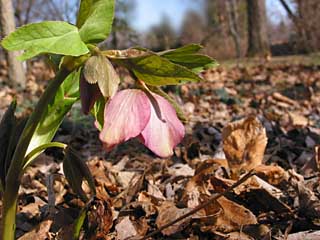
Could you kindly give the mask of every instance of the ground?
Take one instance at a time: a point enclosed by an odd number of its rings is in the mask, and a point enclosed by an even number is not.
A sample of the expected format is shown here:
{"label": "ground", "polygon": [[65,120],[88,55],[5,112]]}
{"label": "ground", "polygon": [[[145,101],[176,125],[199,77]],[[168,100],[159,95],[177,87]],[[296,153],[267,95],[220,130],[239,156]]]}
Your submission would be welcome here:
{"label": "ground", "polygon": [[[167,89],[181,106],[188,120],[185,125],[187,134],[182,143],[176,147],[174,156],[167,159],[159,159],[135,139],[119,146],[110,153],[104,152],[92,119],[82,115],[77,104],[58,132],[54,141],[70,142],[88,165],[95,180],[97,195],[85,204],[73,193],[63,175],[62,161],[63,153],[57,149],[51,149],[42,154],[24,175],[20,192],[17,226],[17,238],[22,239],[70,239],[74,223],[82,209],[87,209],[87,217],[80,233],[81,239],[131,239],[156,233],[149,239],[320,239],[320,189],[319,185],[320,147],[320,67],[318,57],[295,56],[295,57],[235,61],[222,63],[219,67],[202,73],[205,81]],[[29,113],[44,84],[34,77],[29,80],[27,91],[19,92],[4,86],[0,92],[1,99],[0,108],[2,113],[15,95],[19,101],[18,116]],[[206,206],[177,223],[155,233],[159,228],[207,201],[211,201]],[[240,184],[239,180],[253,168],[255,174]],[[90,196],[89,187],[83,183],[84,191]],[[231,185],[238,184],[236,188],[230,189]]]}

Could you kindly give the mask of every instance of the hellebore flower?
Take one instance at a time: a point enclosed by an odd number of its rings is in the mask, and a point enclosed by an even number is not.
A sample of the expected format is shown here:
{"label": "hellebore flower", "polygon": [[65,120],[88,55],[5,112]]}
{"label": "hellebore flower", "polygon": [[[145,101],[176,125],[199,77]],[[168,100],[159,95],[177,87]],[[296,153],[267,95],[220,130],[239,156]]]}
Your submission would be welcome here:
{"label": "hellebore flower", "polygon": [[154,93],[145,93],[144,91],[136,89],[126,89],[118,92],[106,105],[104,114],[105,116],[104,125],[100,135],[100,139],[104,144],[108,152],[116,145],[132,138],[137,137],[141,140],[143,144],[160,157],[170,157],[173,153],[173,149],[182,139],[185,133],[184,126],[179,120],[174,109],[166,99]]}

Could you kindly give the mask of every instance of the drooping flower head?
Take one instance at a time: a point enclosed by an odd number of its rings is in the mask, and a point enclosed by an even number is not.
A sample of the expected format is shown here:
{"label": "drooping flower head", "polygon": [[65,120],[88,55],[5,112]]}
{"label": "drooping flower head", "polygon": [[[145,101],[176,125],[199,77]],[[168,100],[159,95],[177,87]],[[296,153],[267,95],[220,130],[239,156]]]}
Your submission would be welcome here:
{"label": "drooping flower head", "polygon": [[143,144],[160,157],[170,157],[173,153],[173,148],[183,139],[185,131],[184,127],[178,118],[175,110],[167,100],[161,96],[150,91],[142,81],[137,81],[145,90],[131,89],[124,90],[117,92],[120,79],[109,60],[100,55],[96,55],[89,58],[86,62],[80,82],[80,96],[82,105],[82,109],[85,114],[88,114],[97,100],[103,96],[107,101],[104,111],[104,118],[102,130],[100,134],[100,138],[108,152],[117,145],[130,139],[137,137]]}
{"label": "drooping flower head", "polygon": [[141,140],[143,144],[160,157],[170,157],[173,153],[173,148],[183,139],[185,132],[184,127],[178,118],[175,110],[167,100],[157,94],[136,89],[126,89],[118,92],[106,105],[104,114],[105,116],[103,129],[100,134],[100,139],[104,142],[105,148],[109,151],[116,145],[132,138],[137,137]]}

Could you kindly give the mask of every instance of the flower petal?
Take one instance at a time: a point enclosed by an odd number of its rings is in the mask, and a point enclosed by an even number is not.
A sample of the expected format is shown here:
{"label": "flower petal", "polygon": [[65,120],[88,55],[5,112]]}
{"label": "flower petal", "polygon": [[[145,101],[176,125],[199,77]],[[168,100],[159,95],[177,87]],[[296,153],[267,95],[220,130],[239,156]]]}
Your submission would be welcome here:
{"label": "flower petal", "polygon": [[145,127],[150,119],[151,105],[148,98],[144,92],[140,90],[132,89],[128,89],[119,92],[108,102],[105,108],[105,116],[104,125],[102,130],[100,134],[100,138],[105,144],[107,151],[110,151],[114,146],[131,138],[138,136]]}
{"label": "flower petal", "polygon": [[82,110],[84,114],[88,114],[92,108],[97,99],[101,96],[100,90],[99,89],[98,84],[90,84],[83,78],[85,77],[81,77],[80,80],[80,95]]}
{"label": "flower petal", "polygon": [[173,149],[176,145],[180,143],[184,136],[185,130],[183,125],[178,118],[175,110],[166,99],[156,94],[152,94],[158,106],[154,106],[156,103],[152,103],[150,120],[145,128],[142,132],[140,138],[144,144],[146,146],[152,151],[156,154],[161,157],[168,157],[173,155]]}

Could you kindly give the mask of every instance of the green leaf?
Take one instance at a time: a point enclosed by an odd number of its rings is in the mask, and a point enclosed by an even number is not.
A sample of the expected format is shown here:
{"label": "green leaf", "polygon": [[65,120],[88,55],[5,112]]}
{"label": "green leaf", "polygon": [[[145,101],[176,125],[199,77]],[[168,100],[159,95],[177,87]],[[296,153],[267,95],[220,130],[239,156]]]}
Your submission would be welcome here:
{"label": "green leaf", "polygon": [[16,101],[13,101],[9,107],[8,108],[1,120],[0,125],[0,175],[1,183],[3,187],[5,186],[6,168],[6,157],[10,141],[11,136],[15,129],[17,120],[14,114],[15,113],[16,105]]}
{"label": "green leaf", "polygon": [[194,54],[196,53],[203,48],[201,45],[197,44],[190,44],[186,45],[176,49],[167,50],[163,52],[159,53],[162,55],[168,55],[185,54]]}
{"label": "green leaf", "polygon": [[94,184],[94,180],[88,167],[84,161],[77,154],[72,148],[68,147],[65,151],[65,156],[63,162],[63,170],[66,178],[72,189],[84,202],[88,202],[88,198],[83,190],[81,186],[84,179],[85,180],[86,180],[92,192],[92,194],[96,194],[95,186]]}
{"label": "green leaf", "polygon": [[95,117],[96,121],[96,126],[101,132],[104,122],[104,110],[106,102],[107,101],[103,98],[105,97],[101,97],[95,102],[94,106],[91,111],[92,115]]}
{"label": "green leaf", "polygon": [[25,169],[31,164],[33,159],[35,159],[35,156],[38,156],[40,153],[49,148],[55,147],[58,148],[66,149],[67,145],[63,143],[57,142],[51,142],[49,143],[48,143],[41,145],[38,147],[34,149],[25,157],[24,162],[25,160],[24,169]]}
{"label": "green leaf", "polygon": [[160,53],[161,56],[169,60],[174,63],[181,65],[193,70],[194,72],[198,73],[206,69],[217,66],[219,64],[214,60],[207,55],[197,54],[197,53],[202,47],[199,45],[194,44],[190,44],[180,48],[173,50],[166,51],[162,53]]}
{"label": "green leaf", "polygon": [[32,23],[21,27],[9,35],[2,41],[2,45],[5,49],[10,50],[22,50],[26,51],[18,58],[21,60],[25,60],[33,57],[39,54],[45,53],[62,54],[62,55],[79,56],[85,54],[89,52],[89,50],[80,37],[77,27],[74,26],[65,22],[55,21],[45,21],[40,23]]}
{"label": "green leaf", "polygon": [[7,174],[8,169],[9,169],[14,152],[16,148],[21,135],[26,125],[28,118],[28,116],[16,121],[15,129],[12,131],[9,143],[7,150],[5,161],[5,165],[4,169]]}
{"label": "green leaf", "polygon": [[120,79],[117,73],[111,63],[108,59],[101,55],[97,55],[99,56],[93,56],[88,59],[85,64],[83,73],[86,81],[91,84],[99,83],[98,84],[99,88],[103,96],[106,98],[112,97],[116,92],[118,88],[119,82],[120,84]]}
{"label": "green leaf", "polygon": [[[48,106],[42,118],[33,135],[30,143],[27,150],[26,155],[30,153],[34,149],[44,144],[51,142],[51,141],[59,127],[62,122],[65,115],[71,108],[74,103],[79,99],[79,86],[80,70],[71,73],[64,81],[60,87],[55,97]],[[35,158],[38,154],[34,156]]]}
{"label": "green leaf", "polygon": [[169,85],[174,85],[186,82],[198,82],[202,80],[200,77],[185,67],[177,64],[175,64],[166,59],[155,54],[150,52],[146,55],[136,57],[122,58],[113,58],[116,62],[125,66],[134,73],[137,78],[141,80],[150,85],[156,86]]}
{"label": "green leaf", "polygon": [[114,14],[115,5],[114,0],[82,0],[81,2],[77,20],[77,25],[80,29],[80,35],[82,40],[86,43],[99,43],[107,38],[111,31]]}
{"label": "green leaf", "polygon": [[75,240],[80,238],[80,236],[81,230],[87,215],[88,210],[88,206],[91,202],[90,200],[86,205],[86,206],[82,208],[80,212],[78,217],[76,219],[73,224],[74,228],[73,233],[73,239]]}

